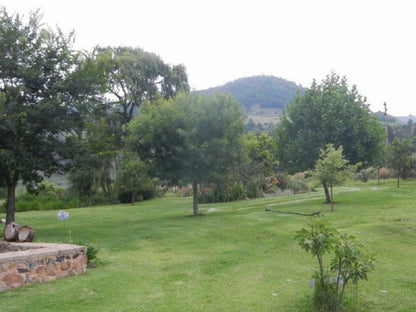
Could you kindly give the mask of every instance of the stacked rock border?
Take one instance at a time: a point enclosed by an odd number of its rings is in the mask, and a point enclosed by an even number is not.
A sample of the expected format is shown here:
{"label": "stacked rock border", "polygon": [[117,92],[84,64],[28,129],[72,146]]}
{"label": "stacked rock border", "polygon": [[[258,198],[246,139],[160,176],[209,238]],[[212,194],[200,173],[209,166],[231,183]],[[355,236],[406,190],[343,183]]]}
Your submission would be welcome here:
{"label": "stacked rock border", "polygon": [[83,246],[64,244],[30,243],[10,243],[11,245],[24,250],[2,253],[0,253],[0,292],[27,284],[50,281],[70,275],[77,275],[82,274],[86,271],[87,261],[87,248]]}

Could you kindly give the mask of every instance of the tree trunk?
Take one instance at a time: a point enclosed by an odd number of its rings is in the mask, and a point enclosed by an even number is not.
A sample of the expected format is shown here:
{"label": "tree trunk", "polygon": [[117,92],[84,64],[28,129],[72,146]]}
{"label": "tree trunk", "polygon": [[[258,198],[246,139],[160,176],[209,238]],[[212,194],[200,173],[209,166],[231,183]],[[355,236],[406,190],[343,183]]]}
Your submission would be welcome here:
{"label": "tree trunk", "polygon": [[131,199],[131,204],[133,205],[135,203],[136,197],[136,193],[137,192],[133,191]]}
{"label": "tree trunk", "polygon": [[193,182],[192,186],[193,192],[193,216],[197,216],[199,215],[198,204],[198,193],[197,182]]}
{"label": "tree trunk", "polygon": [[32,227],[28,226],[22,226],[18,231],[18,237],[17,237],[19,242],[32,242],[34,238],[34,230]]}
{"label": "tree trunk", "polygon": [[333,185],[330,186],[331,193],[330,197],[331,195],[331,211],[334,211],[334,207],[333,196]]}
{"label": "tree trunk", "polygon": [[7,205],[6,224],[16,221],[15,220],[15,194],[17,182],[11,181],[13,182],[7,183],[8,192],[7,199]]}
{"label": "tree trunk", "polygon": [[3,233],[4,239],[7,241],[17,241],[18,238],[19,226],[17,223],[13,222],[8,222],[4,228]]}
{"label": "tree trunk", "polygon": [[326,203],[330,203],[331,202],[331,198],[330,196],[328,187],[326,183],[323,183],[324,191],[325,191]]}
{"label": "tree trunk", "polygon": [[398,170],[397,177],[397,188],[399,188],[400,174],[400,170]]}
{"label": "tree trunk", "polygon": [[380,182],[380,169],[381,169],[378,165],[377,170],[377,183],[379,186]]}

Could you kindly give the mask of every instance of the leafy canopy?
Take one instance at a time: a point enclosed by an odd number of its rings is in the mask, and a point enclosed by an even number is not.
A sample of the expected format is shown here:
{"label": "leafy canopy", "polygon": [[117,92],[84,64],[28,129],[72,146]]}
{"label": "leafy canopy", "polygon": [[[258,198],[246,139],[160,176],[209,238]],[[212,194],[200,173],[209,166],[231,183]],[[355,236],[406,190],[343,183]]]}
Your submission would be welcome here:
{"label": "leafy canopy", "polygon": [[[341,146],[337,149],[334,148],[333,144],[328,144],[325,150],[320,149],[320,157],[317,161],[315,165],[314,171],[312,171],[312,174],[319,179],[323,186],[327,195],[328,193],[328,186],[330,189],[330,194],[329,201],[331,204],[331,210],[333,210],[333,186],[334,186],[345,181],[351,171],[356,168],[348,166],[348,161],[344,158],[343,153],[343,147]],[[328,203],[328,197],[327,200]]]}
{"label": "leafy canopy", "polygon": [[371,115],[365,100],[358,92],[355,86],[349,88],[346,78],[342,78],[332,72],[320,85],[314,81],[310,89],[303,94],[296,96],[294,103],[287,108],[287,113],[283,115],[277,129],[275,137],[277,142],[277,155],[281,166],[290,172],[296,172],[312,169],[319,156],[319,149],[331,143],[337,146],[343,146],[345,156],[352,164],[361,162],[365,165],[370,165],[377,161],[380,156],[384,140],[384,133],[383,129],[376,119]]}
{"label": "leafy canopy", "polygon": [[186,92],[190,91],[185,66],[180,64],[172,66],[163,62],[159,56],[153,53],[147,52],[139,48],[123,47],[109,47],[105,48],[98,48],[96,56],[96,63],[99,68],[104,68],[107,77],[106,90],[112,106],[123,117],[123,125],[132,120],[140,107],[146,100],[153,100],[159,92],[167,99],[174,96],[181,91]]}
{"label": "leafy canopy", "polygon": [[218,93],[209,97],[199,96],[195,94],[180,94],[175,98],[167,100],[160,97],[154,102],[143,106],[140,115],[129,124],[129,146],[139,154],[142,159],[152,166],[154,175],[173,184],[181,184],[192,183],[194,186],[199,183],[217,182],[226,178],[229,171],[238,163],[242,153],[242,137],[244,130],[244,120],[240,103],[230,95]]}
{"label": "leafy canopy", "polygon": [[3,7],[0,11],[0,179],[6,183],[8,188],[7,222],[14,221],[15,186],[20,179],[31,190],[35,189],[37,183],[43,179],[41,173],[50,174],[60,166],[59,160],[63,152],[63,143],[66,138],[65,134],[78,124],[81,116],[80,103],[84,103],[88,94],[94,94],[96,87],[92,84],[78,85],[77,78],[82,77],[79,73],[82,69],[79,65],[83,55],[72,51],[73,34],[66,36],[59,30],[53,31],[42,26],[40,13],[30,13],[27,23],[18,15],[9,15]]}

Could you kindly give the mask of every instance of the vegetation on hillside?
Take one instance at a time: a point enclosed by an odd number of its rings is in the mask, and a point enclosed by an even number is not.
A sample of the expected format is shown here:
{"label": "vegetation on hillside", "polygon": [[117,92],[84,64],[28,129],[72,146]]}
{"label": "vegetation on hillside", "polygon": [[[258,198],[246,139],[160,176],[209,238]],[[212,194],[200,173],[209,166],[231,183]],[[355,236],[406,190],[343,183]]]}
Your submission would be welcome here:
{"label": "vegetation on hillside", "polygon": [[253,107],[257,106],[261,108],[271,108],[284,110],[289,103],[293,100],[298,91],[301,95],[306,89],[290,81],[272,76],[262,76],[257,76],[242,78],[229,82],[224,85],[208,89],[200,92],[209,94],[214,93],[219,91],[232,93],[236,99],[242,103],[244,108],[248,110]]}

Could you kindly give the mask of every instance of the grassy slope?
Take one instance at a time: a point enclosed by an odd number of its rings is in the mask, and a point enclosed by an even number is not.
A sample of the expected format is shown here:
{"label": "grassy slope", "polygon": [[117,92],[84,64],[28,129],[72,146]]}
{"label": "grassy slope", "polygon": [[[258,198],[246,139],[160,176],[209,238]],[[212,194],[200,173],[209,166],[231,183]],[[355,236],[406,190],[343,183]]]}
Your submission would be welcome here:
{"label": "grassy slope", "polygon": [[169,198],[140,203],[134,206],[126,205],[69,210],[70,219],[58,222],[55,211],[21,213],[16,216],[19,223],[32,225],[36,228],[37,241],[50,242],[67,241],[70,229],[74,240],[89,241],[100,249],[98,266],[83,275],[42,284],[36,284],[0,294],[1,311],[294,311],[310,311],[308,296],[312,294],[308,286],[315,260],[297,247],[294,235],[307,221],[307,217],[265,212],[266,205],[282,210],[309,212],[321,210],[335,227],[355,235],[359,240],[364,241],[377,258],[376,269],[360,288],[360,311],[416,311],[416,278],[414,269],[416,226],[416,182],[405,182],[397,191],[393,181],[380,185],[362,184],[359,190],[345,187],[337,189],[335,213],[328,212],[329,206],[322,204],[322,192],[293,196],[200,206],[205,216],[198,218],[185,217],[191,212],[191,199]]}

